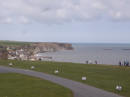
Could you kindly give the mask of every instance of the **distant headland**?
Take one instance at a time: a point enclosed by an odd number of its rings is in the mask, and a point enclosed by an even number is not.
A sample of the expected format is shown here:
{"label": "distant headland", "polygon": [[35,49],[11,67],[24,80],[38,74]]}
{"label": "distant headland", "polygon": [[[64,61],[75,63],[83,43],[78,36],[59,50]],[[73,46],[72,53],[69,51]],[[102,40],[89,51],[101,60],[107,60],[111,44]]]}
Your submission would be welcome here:
{"label": "distant headland", "polygon": [[68,43],[64,43],[52,42],[29,42],[13,41],[0,41],[0,59],[15,59],[28,60],[33,58],[34,60],[34,55],[35,57],[38,53],[53,52],[54,52],[62,50],[73,50],[72,44]]}

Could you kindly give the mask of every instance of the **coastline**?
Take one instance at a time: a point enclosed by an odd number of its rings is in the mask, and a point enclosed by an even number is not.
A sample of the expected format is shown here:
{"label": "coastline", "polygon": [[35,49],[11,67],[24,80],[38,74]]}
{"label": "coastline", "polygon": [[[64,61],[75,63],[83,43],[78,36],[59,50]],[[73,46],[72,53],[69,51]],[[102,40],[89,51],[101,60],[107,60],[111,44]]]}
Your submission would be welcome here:
{"label": "coastline", "polygon": [[52,61],[65,62],[77,63],[81,63],[85,64],[87,60],[88,61],[91,61],[94,65],[95,61],[97,61],[97,64],[115,65],[119,65],[119,61],[130,61],[130,50],[121,50],[124,49],[129,49],[130,47],[130,45],[128,44],[122,44],[124,45],[120,44],[108,44],[110,45],[104,44],[99,44],[101,45],[97,44],[96,45],[94,44],[72,44],[72,45],[74,48],[74,50],[68,50],[70,51],[65,50],[56,52],[50,52],[40,54],[43,56],[48,56],[52,57]]}

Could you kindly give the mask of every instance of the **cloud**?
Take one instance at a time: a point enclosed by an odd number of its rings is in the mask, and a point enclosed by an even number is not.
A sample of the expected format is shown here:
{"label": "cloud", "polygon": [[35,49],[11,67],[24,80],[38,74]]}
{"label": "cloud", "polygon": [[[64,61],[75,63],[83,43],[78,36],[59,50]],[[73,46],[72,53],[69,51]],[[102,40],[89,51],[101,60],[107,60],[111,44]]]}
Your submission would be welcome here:
{"label": "cloud", "polygon": [[130,6],[130,1],[128,0],[0,0],[0,23],[6,23],[10,24],[11,23],[21,23],[25,24],[30,22],[34,22],[49,23],[61,23],[75,21],[84,21],[91,20],[99,18],[103,18],[115,20],[129,20],[130,18],[130,10],[129,12]]}
{"label": "cloud", "polygon": [[12,18],[8,17],[1,17],[0,19],[0,23],[5,24],[12,24],[13,21]]}

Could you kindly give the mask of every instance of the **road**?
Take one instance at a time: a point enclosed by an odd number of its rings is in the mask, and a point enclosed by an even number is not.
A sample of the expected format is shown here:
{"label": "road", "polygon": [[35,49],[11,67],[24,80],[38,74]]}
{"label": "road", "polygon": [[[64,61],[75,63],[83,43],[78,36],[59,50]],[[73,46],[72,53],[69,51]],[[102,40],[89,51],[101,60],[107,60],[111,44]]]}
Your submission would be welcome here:
{"label": "road", "polygon": [[74,94],[74,97],[122,97],[118,95],[113,93],[102,90],[91,86],[87,85],[74,81],[68,79],[62,78],[52,75],[47,74],[40,72],[33,71],[31,70],[17,69],[9,67],[0,66],[0,73],[4,73],[8,72],[7,73],[9,72],[22,74],[31,76],[39,78],[50,81],[57,84],[61,85],[72,90]]}

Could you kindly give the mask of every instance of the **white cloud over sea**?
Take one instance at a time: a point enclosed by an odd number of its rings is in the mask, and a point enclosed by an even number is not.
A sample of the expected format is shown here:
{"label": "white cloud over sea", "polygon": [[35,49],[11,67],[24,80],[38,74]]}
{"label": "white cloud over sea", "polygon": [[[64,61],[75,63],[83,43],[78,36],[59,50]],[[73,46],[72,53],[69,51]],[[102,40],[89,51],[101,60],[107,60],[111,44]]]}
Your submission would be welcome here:
{"label": "white cloud over sea", "polygon": [[104,19],[117,20],[129,20],[130,18],[130,0],[0,0],[0,23],[10,24],[15,23],[19,23],[26,24],[32,22],[51,23],[61,23],[75,21],[87,21],[92,20],[106,18]]}

